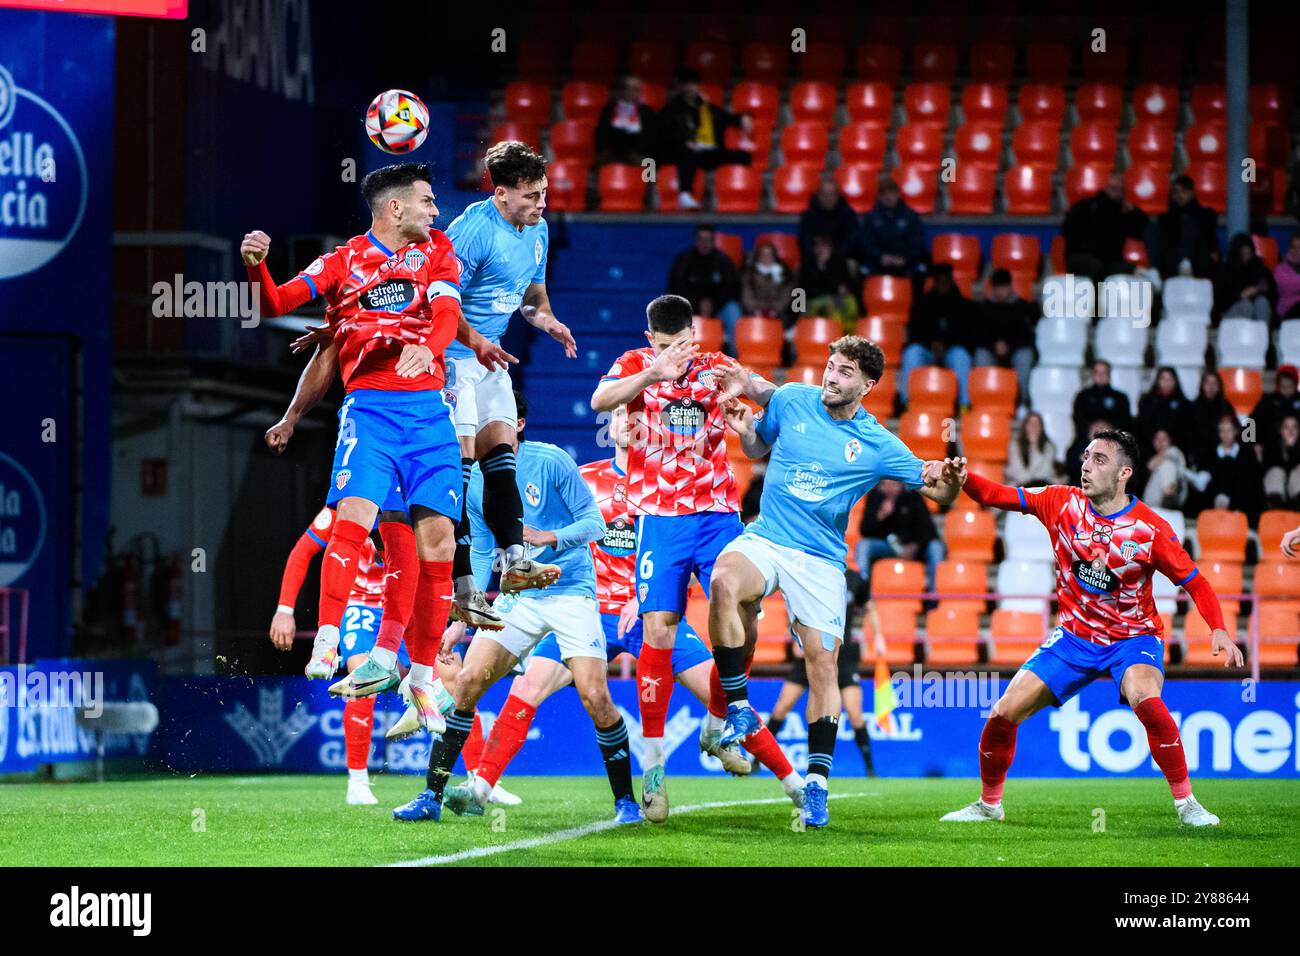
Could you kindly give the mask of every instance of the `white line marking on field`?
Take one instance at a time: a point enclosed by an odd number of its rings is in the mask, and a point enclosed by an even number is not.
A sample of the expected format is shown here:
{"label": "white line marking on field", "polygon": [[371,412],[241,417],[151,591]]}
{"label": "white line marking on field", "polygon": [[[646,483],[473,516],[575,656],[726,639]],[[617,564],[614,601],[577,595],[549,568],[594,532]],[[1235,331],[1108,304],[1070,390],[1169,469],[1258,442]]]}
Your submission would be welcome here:
{"label": "white line marking on field", "polygon": [[[511,852],[536,848],[576,839],[619,826],[611,818],[543,835],[500,845],[465,850],[450,854],[427,857],[381,865],[391,867],[418,867],[444,865]],[[703,810],[733,807],[790,803],[788,797],[730,801],[717,801],[672,808],[670,818]],[[880,793],[829,794],[830,800],[881,796]],[[656,825],[647,823],[643,826],[652,827]]]}

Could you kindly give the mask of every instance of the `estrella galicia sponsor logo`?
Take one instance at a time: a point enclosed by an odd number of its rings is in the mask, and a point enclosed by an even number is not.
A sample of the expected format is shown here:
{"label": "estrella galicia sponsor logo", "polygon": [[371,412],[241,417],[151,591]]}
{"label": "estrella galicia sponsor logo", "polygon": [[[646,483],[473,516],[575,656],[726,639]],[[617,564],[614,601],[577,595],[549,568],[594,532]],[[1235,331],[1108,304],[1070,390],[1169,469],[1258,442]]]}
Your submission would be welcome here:
{"label": "estrella galicia sponsor logo", "polygon": [[660,414],[663,424],[670,433],[680,436],[693,436],[703,428],[707,419],[707,412],[700,402],[690,399],[679,399],[668,403]]}
{"label": "estrella galicia sponsor logo", "polygon": [[359,298],[365,308],[371,311],[385,311],[399,313],[403,311],[415,300],[415,287],[411,282],[404,280],[389,280],[368,290]]}
{"label": "estrella galicia sponsor logo", "polygon": [[0,280],[16,277],[39,269],[59,254],[74,237],[85,215],[88,192],[88,175],[84,156],[77,135],[64,117],[43,98],[18,86],[11,74],[0,66]]}
{"label": "estrella galicia sponsor logo", "polygon": [[606,530],[601,546],[604,551],[612,556],[619,557],[625,557],[634,554],[636,549],[635,531],[633,523],[624,517],[620,517],[606,524]]}
{"label": "estrella galicia sponsor logo", "polygon": [[0,587],[8,586],[21,578],[35,562],[43,547],[46,534],[46,517],[43,495],[31,475],[17,460],[0,452]]}
{"label": "estrella galicia sponsor logo", "polygon": [[1073,563],[1072,571],[1076,579],[1085,590],[1095,594],[1105,594],[1115,592],[1119,587],[1119,580],[1106,565],[1104,561],[1099,558],[1089,562],[1077,560]]}
{"label": "estrella galicia sponsor logo", "polygon": [[827,488],[831,480],[819,463],[813,463],[793,468],[787,472],[787,487],[793,495],[803,501],[814,502],[823,501],[827,496]]}

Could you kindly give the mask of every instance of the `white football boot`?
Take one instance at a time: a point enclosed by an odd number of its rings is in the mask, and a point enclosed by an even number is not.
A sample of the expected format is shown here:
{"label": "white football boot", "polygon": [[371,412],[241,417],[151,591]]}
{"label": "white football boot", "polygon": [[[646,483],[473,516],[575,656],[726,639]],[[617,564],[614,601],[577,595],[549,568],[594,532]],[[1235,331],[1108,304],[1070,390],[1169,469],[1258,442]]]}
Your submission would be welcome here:
{"label": "white football boot", "polygon": [[379,802],[373,794],[368,779],[349,779],[346,797],[347,805],[374,805]]}
{"label": "white football boot", "polygon": [[338,648],[340,636],[338,627],[331,625],[322,625],[318,630],[313,642],[312,655],[305,669],[305,675],[310,679],[329,679],[333,677],[338,668],[339,660]]}
{"label": "white football boot", "polygon": [[1175,800],[1175,806],[1182,824],[1193,827],[1216,826],[1220,823],[1219,817],[1205,809],[1191,794],[1182,800]]}
{"label": "white football boot", "polygon": [[978,800],[959,810],[951,812],[941,817],[941,821],[950,822],[977,822],[996,821],[1000,822],[1005,820],[1005,814],[1001,802],[995,806],[988,806],[982,800]]}

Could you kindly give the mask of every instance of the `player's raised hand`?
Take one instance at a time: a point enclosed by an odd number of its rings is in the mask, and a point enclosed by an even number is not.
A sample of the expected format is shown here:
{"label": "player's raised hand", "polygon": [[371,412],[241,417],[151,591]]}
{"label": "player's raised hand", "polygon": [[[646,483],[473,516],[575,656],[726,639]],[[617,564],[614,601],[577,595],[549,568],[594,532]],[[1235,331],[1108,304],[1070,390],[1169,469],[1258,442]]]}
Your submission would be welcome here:
{"label": "player's raised hand", "polygon": [[721,393],[720,401],[726,401],[738,398],[743,394],[750,380],[751,373],[749,369],[731,359],[727,364],[723,365],[718,376],[718,386]]}
{"label": "player's raised hand", "polygon": [[1226,630],[1216,629],[1212,635],[1212,653],[1216,658],[1222,650],[1227,654],[1224,663],[1224,668],[1239,668],[1244,666],[1244,657],[1240,649],[1235,642],[1231,639]]}
{"label": "player's raised hand", "polygon": [[259,230],[255,230],[246,234],[241,242],[240,253],[246,265],[255,266],[262,262],[269,252],[270,238],[267,234]]}
{"label": "player's raised hand", "polygon": [[297,354],[314,345],[327,346],[332,342],[333,334],[330,326],[327,324],[322,326],[306,325],[304,333],[291,342],[291,354]]}
{"label": "player's raised hand", "polygon": [[655,374],[657,381],[672,381],[684,375],[691,362],[698,355],[699,349],[697,344],[694,340],[692,331],[688,329],[657,356],[651,367]]}
{"label": "player's raised hand", "polygon": [[274,646],[281,651],[287,651],[291,649],[296,632],[296,623],[292,614],[287,612],[277,611],[273,618],[270,628],[270,638]]}
{"label": "player's raised hand", "polygon": [[1300,551],[1296,550],[1300,544],[1300,526],[1284,534],[1281,543],[1281,549],[1285,556],[1289,558],[1295,558]]}
{"label": "player's raised hand", "polygon": [[395,371],[400,378],[413,378],[428,370],[433,360],[433,351],[424,345],[408,344],[403,347],[396,365]]}
{"label": "player's raised hand", "polygon": [[754,415],[752,409],[746,404],[738,399],[732,399],[720,405],[727,424],[737,435],[743,437],[752,433],[754,429]]}
{"label": "player's raised hand", "polygon": [[286,419],[282,419],[264,433],[264,440],[268,448],[275,454],[282,454],[294,432],[294,425]]}
{"label": "player's raised hand", "polygon": [[508,369],[508,364],[518,364],[518,358],[507,352],[498,344],[480,335],[477,340],[471,347],[479,364],[491,371]]}

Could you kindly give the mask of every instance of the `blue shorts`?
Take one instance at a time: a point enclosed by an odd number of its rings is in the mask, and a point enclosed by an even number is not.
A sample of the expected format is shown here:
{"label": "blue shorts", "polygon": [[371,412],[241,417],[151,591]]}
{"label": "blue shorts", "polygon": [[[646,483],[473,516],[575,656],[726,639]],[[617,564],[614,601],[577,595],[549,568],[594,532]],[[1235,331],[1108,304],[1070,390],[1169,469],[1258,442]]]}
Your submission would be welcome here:
{"label": "blue shorts", "polygon": [[[349,604],[345,610],[340,627],[340,665],[345,666],[348,658],[358,654],[368,654],[375,645],[382,617],[382,610],[361,605]],[[398,647],[397,656],[399,664],[409,670],[411,664],[404,642]]]}
{"label": "blue shorts", "polygon": [[[459,448],[449,410],[440,391],[391,391],[359,389],[348,394],[339,413],[339,430],[327,502],[330,506],[347,497],[361,497],[386,510],[409,510],[412,505],[423,505],[458,522],[461,517],[463,488]],[[394,484],[400,487],[401,507],[395,507]]]}
{"label": "blue shorts", "polygon": [[1109,645],[1096,644],[1077,637],[1057,626],[1048,638],[1022,666],[1043,680],[1057,701],[1059,707],[1100,676],[1110,674],[1118,692],[1127,669],[1137,663],[1157,667],[1163,675],[1164,657],[1164,644],[1157,636],[1147,635],[1118,640]]}
{"label": "blue shorts", "polygon": [[[678,627],[672,658],[672,673],[679,674],[701,663],[713,661],[712,652],[687,621],[682,620]],[[612,662],[623,653],[638,655],[642,644],[642,626],[639,619],[632,629],[620,640],[617,635],[619,616],[612,614],[600,614],[607,645],[607,661]],[[535,648],[531,656],[561,662],[559,640],[552,634],[548,634]]]}
{"label": "blue shorts", "polygon": [[707,597],[712,570],[720,552],[744,530],[738,514],[729,512],[702,512],[677,516],[640,516],[636,522],[637,540],[636,581],[640,612],[666,611],[684,616],[692,573],[698,578]]}

